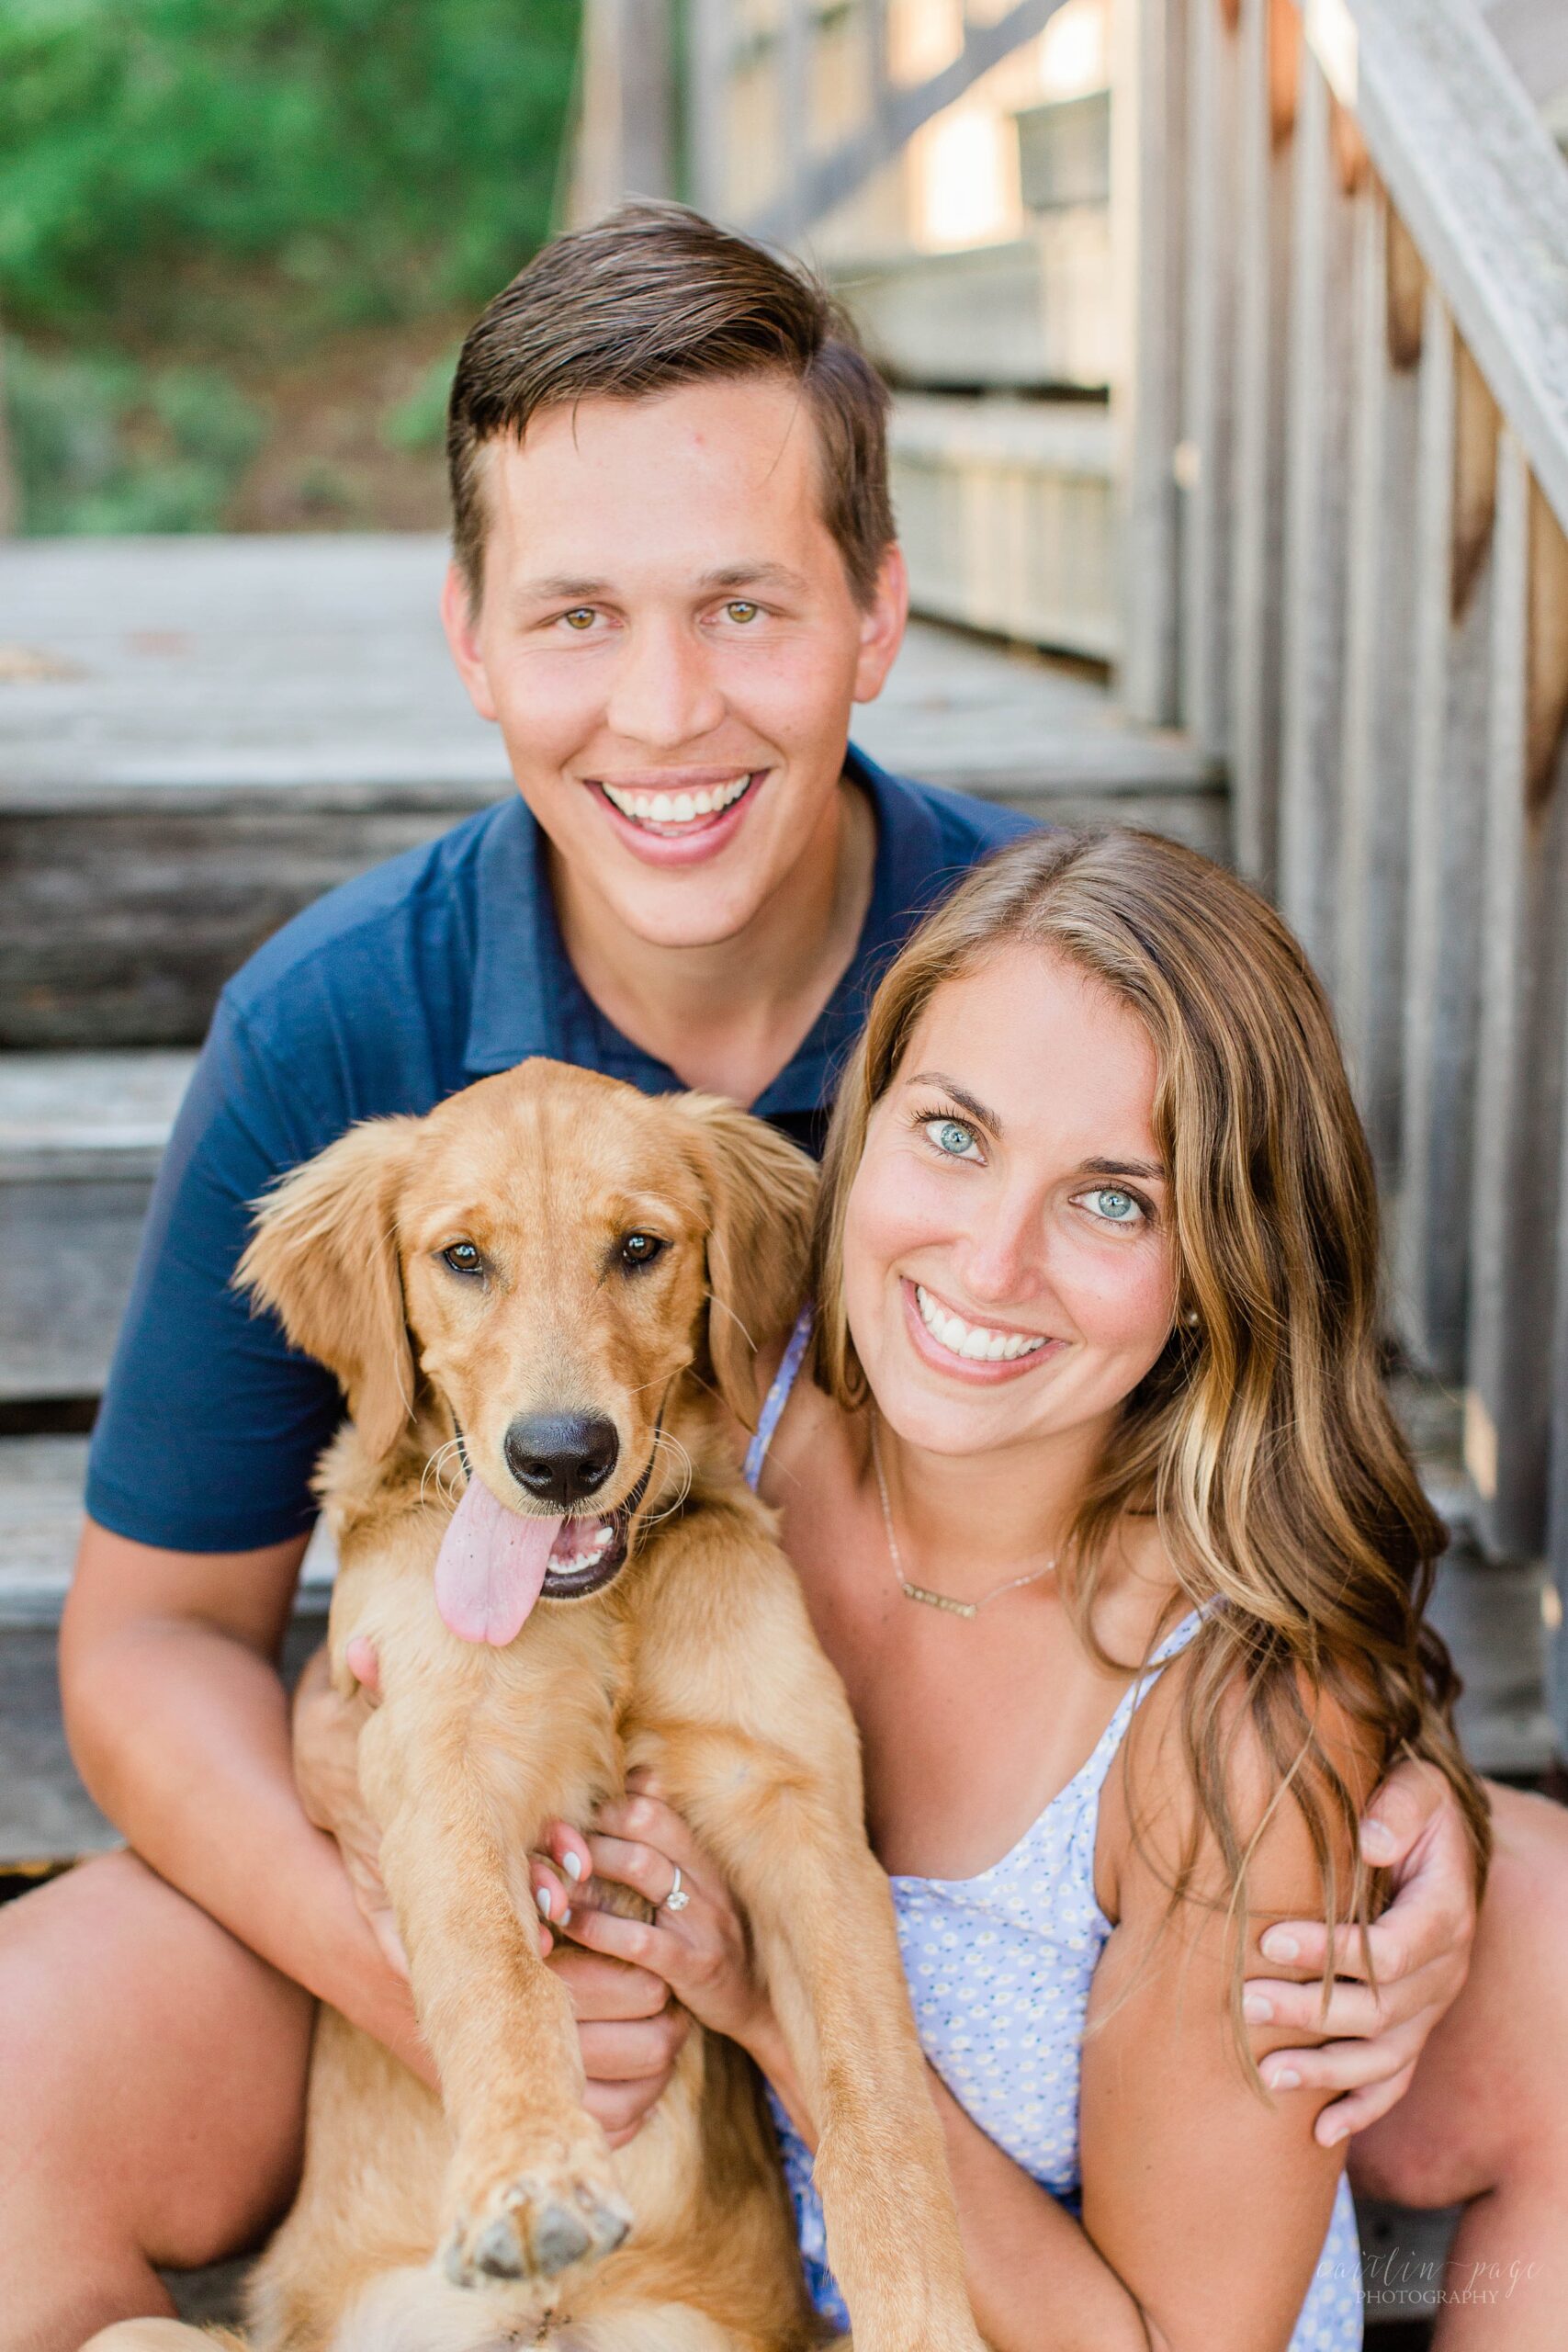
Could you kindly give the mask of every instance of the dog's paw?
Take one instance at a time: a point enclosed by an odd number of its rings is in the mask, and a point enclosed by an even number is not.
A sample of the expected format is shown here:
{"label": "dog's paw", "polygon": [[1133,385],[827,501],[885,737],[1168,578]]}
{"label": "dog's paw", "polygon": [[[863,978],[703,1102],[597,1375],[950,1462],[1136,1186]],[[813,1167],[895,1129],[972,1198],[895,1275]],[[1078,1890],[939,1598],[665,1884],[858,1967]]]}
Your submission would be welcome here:
{"label": "dog's paw", "polygon": [[602,2160],[539,2160],[484,2191],[458,2197],[456,2220],[442,2246],[440,2259],[446,2276],[457,2286],[473,2288],[502,2281],[550,2278],[574,2266],[598,2261],[623,2243],[634,2217]]}

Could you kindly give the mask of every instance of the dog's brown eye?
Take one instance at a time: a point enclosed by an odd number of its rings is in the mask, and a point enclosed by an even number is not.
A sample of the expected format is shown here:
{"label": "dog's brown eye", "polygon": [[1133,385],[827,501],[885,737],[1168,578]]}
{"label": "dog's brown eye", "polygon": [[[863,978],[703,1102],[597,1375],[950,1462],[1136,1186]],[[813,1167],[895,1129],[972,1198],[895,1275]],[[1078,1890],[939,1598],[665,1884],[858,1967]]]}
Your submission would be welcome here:
{"label": "dog's brown eye", "polygon": [[468,1275],[476,1274],[482,1271],[482,1259],[476,1246],[468,1241],[458,1241],[441,1252],[445,1262],[457,1273]]}
{"label": "dog's brown eye", "polygon": [[644,1231],[636,1231],[625,1237],[620,1246],[621,1261],[626,1267],[638,1269],[648,1266],[661,1254],[667,1245],[660,1238]]}

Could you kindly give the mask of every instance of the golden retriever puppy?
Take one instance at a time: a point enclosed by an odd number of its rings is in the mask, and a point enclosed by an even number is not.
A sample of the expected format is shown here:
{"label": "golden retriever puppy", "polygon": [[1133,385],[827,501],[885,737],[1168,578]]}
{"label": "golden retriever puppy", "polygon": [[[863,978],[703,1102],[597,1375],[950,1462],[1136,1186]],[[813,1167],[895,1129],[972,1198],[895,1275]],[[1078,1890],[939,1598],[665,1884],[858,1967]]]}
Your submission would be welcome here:
{"label": "golden retriever puppy", "polygon": [[[361,1736],[361,1773],[442,2098],[333,2012],[321,2012],[312,2061],[305,2176],[296,2206],[254,2274],[248,2338],[259,2352],[490,2352],[538,2344],[573,2352],[784,2352],[818,2341],[754,2070],[733,2045],[693,2031],[668,2091],[632,2143],[614,2154],[582,2107],[579,2042],[566,1994],[538,1956],[527,1857],[552,1815],[584,1826],[636,1765],[651,1766],[745,1901],[758,1958],[816,2119],[831,2261],[852,2313],[857,2352],[977,2352],[942,2147],[906,1995],[888,1890],[864,1840],[858,1741],[842,1688],[818,1649],[771,1520],[735,1471],[732,1417],[755,1421],[757,1346],[784,1329],[801,1293],[813,1179],[808,1161],[760,1121],[705,1096],[652,1099],[605,1077],[535,1060],[413,1116],[366,1123],[287,1178],[264,1204],[239,1277],[344,1384],[353,1419],[325,1456],[319,1482],[342,1562],[329,1626],[334,1674],[356,1634],[377,1644],[384,1698]],[[198,2336],[164,2322],[131,2322],[101,2334],[93,2352],[190,2352]]]}

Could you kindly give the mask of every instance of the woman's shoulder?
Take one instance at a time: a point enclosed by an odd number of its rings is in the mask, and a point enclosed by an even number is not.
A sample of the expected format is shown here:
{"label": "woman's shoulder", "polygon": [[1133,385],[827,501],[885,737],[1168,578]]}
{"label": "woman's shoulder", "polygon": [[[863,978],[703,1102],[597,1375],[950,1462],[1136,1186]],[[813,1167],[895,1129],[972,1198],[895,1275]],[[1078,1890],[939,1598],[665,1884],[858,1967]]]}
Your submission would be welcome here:
{"label": "woman's shoulder", "polygon": [[1386,1766],[1384,1730],[1334,1690],[1298,1667],[1275,1673],[1266,1692],[1253,1680],[1247,1646],[1238,1642],[1221,1604],[1210,1608],[1134,1713],[1119,1770],[1110,1776],[1102,1809],[1101,1870],[1121,1917],[1129,1905],[1156,1902],[1163,1913],[1178,1887],[1201,1905],[1229,1908],[1241,1857],[1245,1859],[1248,1911],[1298,1917],[1323,1910],[1326,1864],[1342,1902],[1355,1872],[1355,1822]]}

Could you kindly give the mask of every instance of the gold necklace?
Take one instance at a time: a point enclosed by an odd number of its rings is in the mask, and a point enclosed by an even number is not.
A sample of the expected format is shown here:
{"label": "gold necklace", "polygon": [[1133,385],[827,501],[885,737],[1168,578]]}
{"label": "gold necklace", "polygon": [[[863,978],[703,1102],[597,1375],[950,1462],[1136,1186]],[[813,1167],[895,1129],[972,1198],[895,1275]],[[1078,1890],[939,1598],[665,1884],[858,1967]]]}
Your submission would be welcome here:
{"label": "gold necklace", "polygon": [[905,1598],[972,1621],[984,1607],[1009,1591],[1037,1581],[1053,1572],[1057,1565],[1055,1557],[1037,1569],[1008,1580],[972,1601],[960,1600],[916,1584],[906,1576],[895,1530],[890,1501],[878,1440],[878,1420],[874,1409],[871,1423],[872,1454],[890,1561],[897,1582]]}

